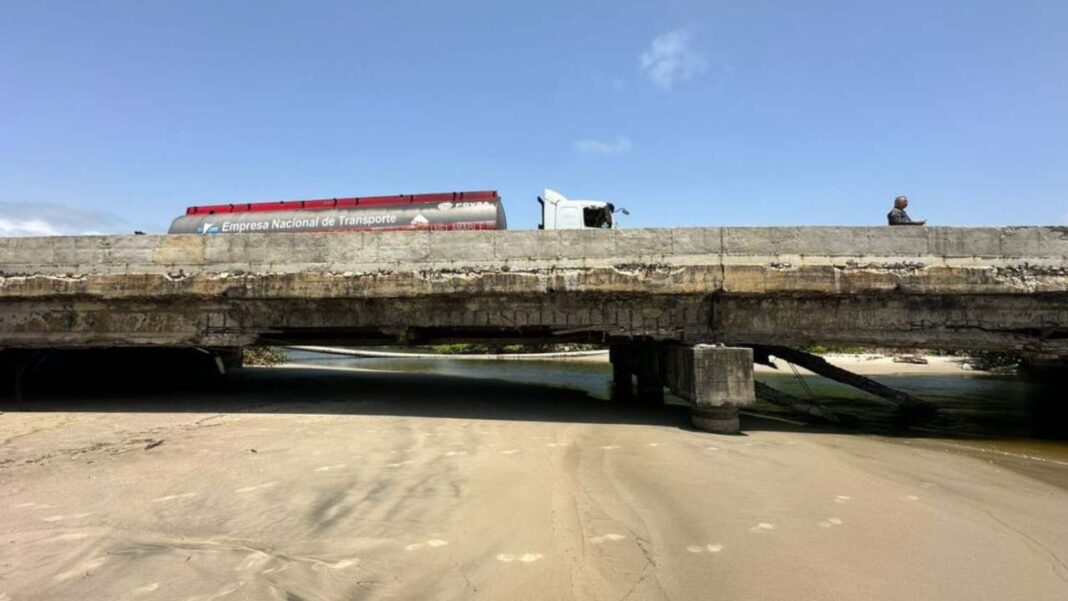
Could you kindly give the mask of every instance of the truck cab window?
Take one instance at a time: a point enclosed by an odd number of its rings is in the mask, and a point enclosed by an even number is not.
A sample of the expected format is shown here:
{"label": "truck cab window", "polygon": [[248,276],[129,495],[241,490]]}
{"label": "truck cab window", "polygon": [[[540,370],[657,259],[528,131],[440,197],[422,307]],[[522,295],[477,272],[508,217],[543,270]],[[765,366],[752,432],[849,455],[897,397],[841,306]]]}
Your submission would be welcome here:
{"label": "truck cab window", "polygon": [[612,212],[606,207],[587,207],[583,209],[584,227],[591,228],[610,229],[612,226]]}

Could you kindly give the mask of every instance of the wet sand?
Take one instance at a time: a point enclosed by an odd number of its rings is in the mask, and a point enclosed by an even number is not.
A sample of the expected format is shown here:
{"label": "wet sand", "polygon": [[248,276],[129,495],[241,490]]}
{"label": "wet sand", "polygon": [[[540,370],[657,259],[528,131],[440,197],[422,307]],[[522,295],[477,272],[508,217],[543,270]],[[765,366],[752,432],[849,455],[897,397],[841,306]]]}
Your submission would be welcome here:
{"label": "wet sand", "polygon": [[217,387],[153,392],[88,392],[35,398],[32,411],[5,411],[0,417],[0,599],[711,599],[1068,599],[1068,490],[963,452],[747,417],[744,436],[714,436],[689,430],[685,410],[613,405],[578,392],[524,384],[346,369],[245,369]]}

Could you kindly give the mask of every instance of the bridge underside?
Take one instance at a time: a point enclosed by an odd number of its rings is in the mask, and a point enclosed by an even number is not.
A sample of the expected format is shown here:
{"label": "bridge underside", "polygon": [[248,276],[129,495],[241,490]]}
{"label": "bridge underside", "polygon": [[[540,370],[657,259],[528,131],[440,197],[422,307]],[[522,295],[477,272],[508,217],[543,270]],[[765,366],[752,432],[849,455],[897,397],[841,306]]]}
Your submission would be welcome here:
{"label": "bridge underside", "polygon": [[4,346],[27,348],[73,348],[118,346],[229,347],[257,344],[426,344],[461,341],[522,342],[604,341],[637,338],[694,343],[805,345],[820,344],[867,345],[885,347],[1014,351],[1068,356],[1068,296],[1062,294],[920,295],[896,294],[823,295],[781,294],[634,295],[556,292],[538,296],[439,296],[430,298],[320,299],[267,299],[37,300],[6,303],[0,321]]}

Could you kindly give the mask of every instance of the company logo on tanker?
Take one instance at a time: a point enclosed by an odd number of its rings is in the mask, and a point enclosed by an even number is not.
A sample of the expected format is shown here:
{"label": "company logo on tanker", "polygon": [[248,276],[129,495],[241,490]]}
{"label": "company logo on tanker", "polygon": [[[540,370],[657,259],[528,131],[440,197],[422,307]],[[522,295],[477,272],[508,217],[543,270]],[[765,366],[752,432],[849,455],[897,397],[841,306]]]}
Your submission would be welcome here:
{"label": "company logo on tanker", "polygon": [[334,215],[267,219],[255,221],[241,221],[235,222],[225,221],[221,223],[206,222],[197,230],[201,234],[239,233],[282,231],[318,230],[336,228],[372,227],[379,226],[392,226],[398,223],[398,216],[393,214],[364,215]]}
{"label": "company logo on tanker", "polygon": [[475,208],[490,207],[494,206],[493,203],[486,201],[452,202],[448,201],[437,204],[437,208],[442,211],[447,211],[456,208]]}

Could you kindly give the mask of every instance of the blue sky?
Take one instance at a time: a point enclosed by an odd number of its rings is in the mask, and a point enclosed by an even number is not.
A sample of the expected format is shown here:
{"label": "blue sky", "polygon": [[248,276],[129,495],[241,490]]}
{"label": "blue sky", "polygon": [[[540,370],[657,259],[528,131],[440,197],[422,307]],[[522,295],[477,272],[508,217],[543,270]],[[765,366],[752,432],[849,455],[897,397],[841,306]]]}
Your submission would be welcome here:
{"label": "blue sky", "polygon": [[494,188],[502,192],[513,229],[537,226],[537,194],[547,186],[574,197],[611,200],[632,211],[623,226],[883,224],[894,195],[909,194],[911,215],[942,225],[1068,224],[1068,2],[860,1],[613,2],[389,1],[375,2],[11,1],[0,6],[0,233],[162,230],[189,204],[198,204]]}

